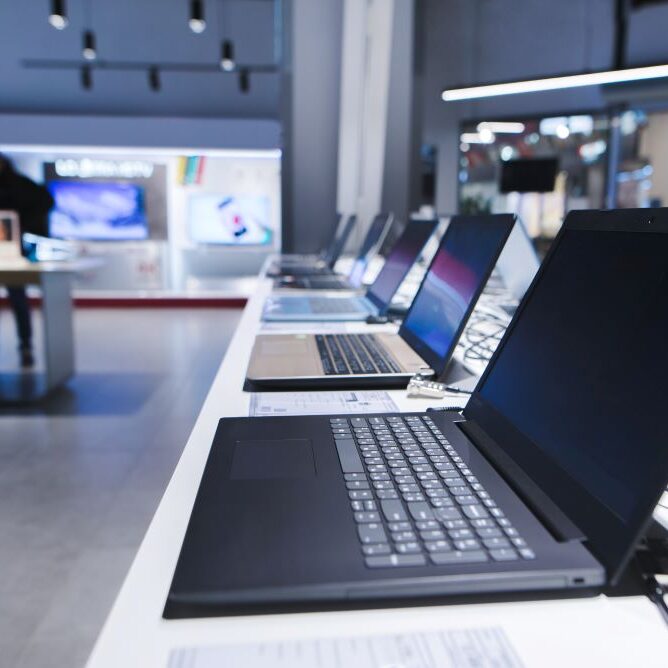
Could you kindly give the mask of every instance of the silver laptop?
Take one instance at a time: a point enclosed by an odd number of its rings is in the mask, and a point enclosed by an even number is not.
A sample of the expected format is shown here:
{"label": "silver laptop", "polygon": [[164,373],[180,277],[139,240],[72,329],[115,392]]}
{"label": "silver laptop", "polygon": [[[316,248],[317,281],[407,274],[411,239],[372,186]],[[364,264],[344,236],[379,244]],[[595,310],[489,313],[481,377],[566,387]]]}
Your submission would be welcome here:
{"label": "silver laptop", "polygon": [[426,220],[414,219],[408,223],[390,252],[379,274],[364,295],[349,295],[345,296],[329,295],[272,295],[266,301],[263,314],[263,320],[270,321],[362,321],[371,316],[380,316],[385,314],[396,292],[419,256],[438,224],[438,220]]}
{"label": "silver laptop", "polygon": [[256,387],[294,389],[324,387],[402,387],[419,370],[424,370],[425,374],[441,376],[445,371],[472,310],[514,225],[515,217],[509,214],[490,216],[456,216],[451,221],[437,251],[398,333],[360,334],[320,334],[260,335],[256,337],[247,373],[247,380]]}

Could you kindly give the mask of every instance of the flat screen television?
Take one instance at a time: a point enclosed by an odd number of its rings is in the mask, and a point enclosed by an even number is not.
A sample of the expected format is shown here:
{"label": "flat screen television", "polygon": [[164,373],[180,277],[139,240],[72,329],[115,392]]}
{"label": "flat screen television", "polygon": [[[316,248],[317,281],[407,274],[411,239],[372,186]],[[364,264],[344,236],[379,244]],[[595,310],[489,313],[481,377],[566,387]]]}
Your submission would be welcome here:
{"label": "flat screen television", "polygon": [[193,194],[188,199],[188,207],[187,222],[190,239],[198,244],[241,245],[271,245],[273,237],[270,215],[269,198],[264,196],[242,196],[210,194]]}
{"label": "flat screen television", "polygon": [[504,193],[515,192],[553,192],[558,168],[558,158],[531,158],[502,161],[501,165],[500,192]]}
{"label": "flat screen television", "polygon": [[50,181],[47,185],[56,203],[50,214],[49,225],[50,236],[64,239],[94,241],[139,240],[148,238],[148,225],[145,208],[145,196],[143,188],[134,184],[117,182],[73,181]]}

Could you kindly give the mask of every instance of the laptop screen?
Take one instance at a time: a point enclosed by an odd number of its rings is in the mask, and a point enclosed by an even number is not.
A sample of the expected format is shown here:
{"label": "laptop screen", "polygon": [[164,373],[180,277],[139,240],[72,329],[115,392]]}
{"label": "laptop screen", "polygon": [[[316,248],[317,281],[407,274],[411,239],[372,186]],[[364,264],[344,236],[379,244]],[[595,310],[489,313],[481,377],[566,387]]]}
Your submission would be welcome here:
{"label": "laptop screen", "polygon": [[439,376],[443,373],[469,316],[494,266],[514,223],[514,216],[510,215],[492,216],[454,216],[450,222],[432,262],[400,330],[401,335],[431,367]]}
{"label": "laptop screen", "polygon": [[[668,328],[668,234],[605,228],[606,212],[581,212],[578,216],[571,214],[553,249],[472,398],[470,417],[486,414],[484,429],[496,440],[589,538],[595,555],[607,566],[616,567],[630,543],[630,536],[647,517],[668,477],[668,456],[666,419],[668,362],[665,345]],[[647,229],[647,209],[642,214],[614,212],[606,214],[640,218]],[[668,233],[668,215],[661,214]],[[590,213],[592,220],[583,219],[583,213]]]}
{"label": "laptop screen", "polygon": [[333,267],[343,251],[350,235],[356,223],[357,219],[356,215],[352,215],[347,218],[340,231],[337,228],[337,233],[324,258],[329,267]]}
{"label": "laptop screen", "polygon": [[388,214],[380,214],[375,216],[360,247],[355,261],[348,277],[348,281],[354,286],[360,286],[362,281],[372,254],[378,246],[384,236],[385,231],[390,222],[391,218]]}
{"label": "laptop screen", "polygon": [[382,311],[388,307],[393,297],[436,228],[438,221],[413,219],[408,223],[388,255],[383,266],[375,280],[366,293],[366,297]]}

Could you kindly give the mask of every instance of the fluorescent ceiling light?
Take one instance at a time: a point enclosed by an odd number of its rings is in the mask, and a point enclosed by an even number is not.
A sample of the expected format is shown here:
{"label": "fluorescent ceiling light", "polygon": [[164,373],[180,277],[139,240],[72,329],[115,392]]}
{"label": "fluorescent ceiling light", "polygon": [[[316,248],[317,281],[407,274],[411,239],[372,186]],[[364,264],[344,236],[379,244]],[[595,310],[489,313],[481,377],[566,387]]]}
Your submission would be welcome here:
{"label": "fluorescent ceiling light", "polygon": [[525,125],[520,122],[482,122],[477,125],[478,132],[482,132],[484,130],[488,130],[496,134],[519,134],[525,131]]}
{"label": "fluorescent ceiling light", "polygon": [[474,86],[462,88],[443,90],[441,96],[444,101],[458,101],[514,94],[555,90],[571,88],[662,78],[668,77],[668,64],[563,76],[521,81]]}
{"label": "fluorescent ceiling light", "polygon": [[486,131],[488,132],[472,133],[462,133],[460,136],[460,141],[467,144],[490,144],[495,141],[495,137],[493,133]]}

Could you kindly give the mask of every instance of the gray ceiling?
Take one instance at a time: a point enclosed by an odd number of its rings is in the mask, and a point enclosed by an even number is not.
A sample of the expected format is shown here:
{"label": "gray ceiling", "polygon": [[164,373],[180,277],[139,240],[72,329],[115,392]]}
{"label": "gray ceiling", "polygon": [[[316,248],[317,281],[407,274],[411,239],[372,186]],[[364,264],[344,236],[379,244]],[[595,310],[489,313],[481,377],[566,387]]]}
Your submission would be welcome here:
{"label": "gray ceiling", "polygon": [[162,88],[158,93],[149,90],[146,72],[94,71],[94,87],[89,92],[81,88],[79,71],[39,70],[23,68],[22,61],[26,59],[80,60],[82,35],[88,13],[97,38],[98,57],[105,61],[136,61],[156,63],[216,64],[219,58],[221,38],[234,40],[237,63],[245,65],[268,65],[274,63],[277,55],[274,33],[276,6],[273,0],[204,0],[207,29],[197,35],[188,28],[189,0],[66,0],[70,26],[59,32],[47,23],[51,0],[4,1],[0,3],[0,112],[107,114],[168,116],[277,118],[279,108],[279,73],[252,73],[250,93],[243,94],[239,91],[237,75],[218,73],[165,73],[161,75]]}

